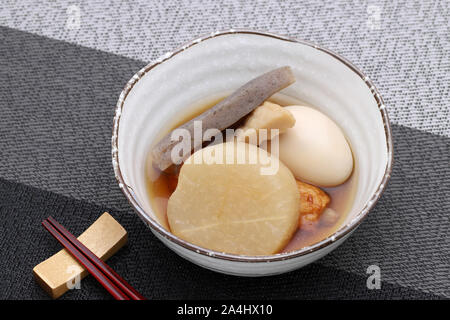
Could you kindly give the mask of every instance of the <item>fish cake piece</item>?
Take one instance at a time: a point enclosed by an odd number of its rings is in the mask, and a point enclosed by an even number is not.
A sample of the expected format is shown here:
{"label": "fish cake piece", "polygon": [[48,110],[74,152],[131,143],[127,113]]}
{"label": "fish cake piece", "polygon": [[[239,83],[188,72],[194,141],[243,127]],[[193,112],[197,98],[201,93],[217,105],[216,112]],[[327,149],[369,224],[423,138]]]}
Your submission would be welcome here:
{"label": "fish cake piece", "polygon": [[267,135],[266,139],[269,140],[273,137],[270,129],[278,129],[280,134],[284,132],[295,125],[295,119],[291,112],[277,104],[267,101],[265,101],[262,105],[256,108],[248,117],[245,121],[244,125],[240,127],[241,131],[238,131],[237,137],[238,141],[248,141],[249,143],[256,142],[257,145],[263,142],[258,140],[260,129],[267,129]]}
{"label": "fish cake piece", "polygon": [[309,222],[313,222],[317,221],[324,210],[327,207],[331,200],[328,194],[319,188],[315,186],[296,180],[297,185],[300,196],[300,209],[299,226],[304,225]]}

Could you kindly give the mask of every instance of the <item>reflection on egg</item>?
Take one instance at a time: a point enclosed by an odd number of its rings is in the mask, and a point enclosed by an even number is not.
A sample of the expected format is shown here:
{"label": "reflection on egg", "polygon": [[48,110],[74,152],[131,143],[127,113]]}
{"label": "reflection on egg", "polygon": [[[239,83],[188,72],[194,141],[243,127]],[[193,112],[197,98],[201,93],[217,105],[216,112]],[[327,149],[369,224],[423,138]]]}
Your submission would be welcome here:
{"label": "reflection on egg", "polygon": [[296,120],[295,126],[289,129],[284,133],[280,135],[279,148],[279,158],[292,172],[297,179],[324,187],[329,187],[336,186],[345,182],[352,172],[353,168],[353,156],[349,145],[342,131],[332,120],[322,113],[312,108],[303,106],[289,106],[285,108],[290,111]]}

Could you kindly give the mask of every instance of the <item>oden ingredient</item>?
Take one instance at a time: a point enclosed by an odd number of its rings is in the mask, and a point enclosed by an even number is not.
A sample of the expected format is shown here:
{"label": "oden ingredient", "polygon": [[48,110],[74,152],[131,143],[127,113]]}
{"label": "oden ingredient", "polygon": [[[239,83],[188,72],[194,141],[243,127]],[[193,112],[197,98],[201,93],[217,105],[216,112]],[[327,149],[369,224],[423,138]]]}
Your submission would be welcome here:
{"label": "oden ingredient", "polygon": [[293,127],[295,123],[295,119],[291,113],[287,109],[282,107],[277,104],[266,101],[264,104],[256,108],[247,118],[243,126],[239,127],[243,131],[238,131],[237,137],[239,141],[245,141],[249,143],[258,144],[263,143],[262,137],[259,133],[261,129],[267,129],[266,135],[264,140],[269,140],[272,138],[271,129],[278,129],[279,133],[283,133],[289,128]]}
{"label": "oden ingredient", "polygon": [[299,228],[306,223],[303,222],[310,222],[317,221],[324,210],[330,202],[330,198],[325,192],[320,189],[316,187],[302,182],[297,180],[296,182],[300,195],[300,207]]}
{"label": "oden ingredient", "polygon": [[[197,117],[187,122],[178,128],[188,130],[191,136],[191,145],[192,149],[200,147],[203,141],[194,141],[194,121],[202,121],[202,134],[208,129],[215,129],[222,130],[227,128],[252,111],[275,93],[295,82],[295,78],[290,67],[285,66],[268,72],[248,82],[238,89],[232,94],[214,106]],[[157,166],[160,170],[165,170],[173,163],[171,155],[172,148],[180,142],[171,140],[171,131],[153,148],[152,153],[153,164]]]}
{"label": "oden ingredient", "polygon": [[300,214],[303,215],[309,214],[314,215],[317,219],[325,208],[330,202],[330,197],[324,191],[319,188],[314,186],[297,180],[296,182],[300,195]]}
{"label": "oden ingredient", "polygon": [[296,121],[294,127],[286,130],[284,134],[280,135],[279,152],[279,158],[293,173],[297,179],[314,184],[319,186],[328,187],[336,186],[345,182],[352,172],[353,168],[353,159],[351,149],[340,128],[330,119],[320,112],[309,107],[301,106],[290,106],[285,108],[291,112]]}
{"label": "oden ingredient", "polygon": [[[286,245],[297,228],[299,216],[299,195],[296,183],[292,174],[283,164],[279,163],[279,168],[273,175],[262,175],[260,170],[269,161],[278,160],[257,146],[239,142],[229,142],[201,149],[192,155],[181,168],[177,188],[169,199],[167,213],[171,231],[177,236],[194,244],[217,251],[245,255],[268,255],[277,253]],[[225,161],[228,150],[234,150],[234,164],[225,164],[211,163],[211,156],[221,152]],[[237,154],[247,154],[245,163],[237,165]],[[199,156],[205,160],[202,164],[195,164],[193,158]],[[259,159],[256,163],[250,163],[251,157]]]}

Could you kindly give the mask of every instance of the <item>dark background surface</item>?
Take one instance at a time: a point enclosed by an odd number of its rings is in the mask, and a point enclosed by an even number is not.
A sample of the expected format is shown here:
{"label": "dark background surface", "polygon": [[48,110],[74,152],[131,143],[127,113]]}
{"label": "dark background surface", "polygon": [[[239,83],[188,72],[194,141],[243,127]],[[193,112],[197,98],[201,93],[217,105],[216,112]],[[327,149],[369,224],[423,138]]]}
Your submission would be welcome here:
{"label": "dark background surface", "polygon": [[[261,299],[284,298],[383,298],[415,298],[434,299],[450,297],[450,199],[450,155],[449,138],[394,124],[395,164],[391,181],[381,200],[356,232],[336,251],[317,262],[300,270],[283,275],[264,278],[241,278],[223,275],[202,269],[182,259],[161,244],[134,214],[115,182],[110,159],[110,139],[114,106],[124,84],[147,63],[7,28],[0,27],[0,196],[0,215],[0,299],[46,299],[46,295],[34,281],[31,268],[60,249],[56,241],[41,227],[40,222],[50,214],[76,234],[82,233],[104,210],[109,212],[130,232],[129,244],[109,260],[110,265],[148,298],[210,298],[240,298]],[[82,289],[66,293],[62,299],[109,299],[108,294],[90,277],[82,281]],[[382,290],[366,289],[366,268],[373,264],[381,266]]]}

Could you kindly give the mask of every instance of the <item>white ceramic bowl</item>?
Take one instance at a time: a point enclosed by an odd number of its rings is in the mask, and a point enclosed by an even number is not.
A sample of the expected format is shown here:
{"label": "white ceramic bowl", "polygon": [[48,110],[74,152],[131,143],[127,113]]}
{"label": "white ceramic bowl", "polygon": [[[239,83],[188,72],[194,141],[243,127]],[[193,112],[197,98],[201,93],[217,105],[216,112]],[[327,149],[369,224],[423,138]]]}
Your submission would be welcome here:
{"label": "white ceramic bowl", "polygon": [[[369,79],[347,60],[328,50],[304,41],[298,41],[271,34],[244,30],[231,30],[215,33],[195,40],[176,50],[165,55],[136,73],[123,90],[117,103],[112,140],[112,153],[114,170],[121,189],[140,217],[161,241],[181,256],[205,268],[229,274],[248,276],[259,276],[277,274],[297,269],[318,259],[333,250],[351,234],[365,217],[381,195],[390,177],[393,158],[393,149],[391,131],[386,109],[377,90]],[[291,66],[297,81],[281,92],[286,95],[292,96],[318,108],[339,124],[350,142],[359,171],[358,187],[352,208],[341,228],[331,236],[311,246],[292,252],[268,256],[242,256],[216,252],[189,243],[173,235],[158,223],[148,197],[145,181],[146,158],[151,147],[181,116],[191,114],[197,102],[234,90],[254,77],[285,64]]]}

